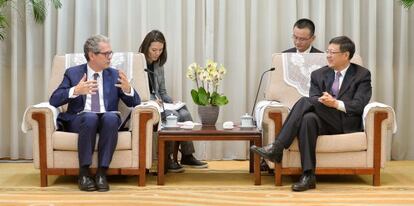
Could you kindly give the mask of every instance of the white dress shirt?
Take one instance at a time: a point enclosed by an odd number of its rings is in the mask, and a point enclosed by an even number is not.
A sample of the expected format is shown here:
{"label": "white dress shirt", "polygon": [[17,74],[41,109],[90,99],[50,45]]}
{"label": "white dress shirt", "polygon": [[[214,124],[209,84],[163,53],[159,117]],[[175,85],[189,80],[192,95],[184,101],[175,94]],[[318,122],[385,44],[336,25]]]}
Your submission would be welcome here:
{"label": "white dress shirt", "polygon": [[[350,65],[350,63],[344,70],[340,71],[341,75],[339,79],[339,83],[338,94],[340,90],[340,89],[342,85],[342,83],[346,74],[346,72],[348,69]],[[346,113],[346,109],[343,101],[339,100],[336,101],[338,101],[338,105],[336,109],[337,109]],[[336,73],[339,71],[335,71],[335,75],[336,77]]]}

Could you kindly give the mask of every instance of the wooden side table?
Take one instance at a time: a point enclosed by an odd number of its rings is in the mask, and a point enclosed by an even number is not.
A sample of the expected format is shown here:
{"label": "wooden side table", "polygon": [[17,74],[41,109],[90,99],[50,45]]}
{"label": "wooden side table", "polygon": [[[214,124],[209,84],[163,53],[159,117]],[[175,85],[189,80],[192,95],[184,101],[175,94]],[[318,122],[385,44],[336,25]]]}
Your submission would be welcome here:
{"label": "wooden side table", "polygon": [[[197,126],[192,129],[171,128],[165,129],[160,130],[158,134],[158,168],[157,185],[164,185],[165,180],[164,176],[165,148],[165,142],[168,141],[227,141],[236,141],[245,140],[250,142],[250,146],[255,145],[261,147],[262,145],[262,141],[261,132],[256,128],[242,128],[236,127],[230,130],[221,128],[223,127],[217,124],[216,126]],[[260,156],[256,154],[250,153],[250,157],[249,172],[254,174],[254,185],[261,185],[260,166]]]}

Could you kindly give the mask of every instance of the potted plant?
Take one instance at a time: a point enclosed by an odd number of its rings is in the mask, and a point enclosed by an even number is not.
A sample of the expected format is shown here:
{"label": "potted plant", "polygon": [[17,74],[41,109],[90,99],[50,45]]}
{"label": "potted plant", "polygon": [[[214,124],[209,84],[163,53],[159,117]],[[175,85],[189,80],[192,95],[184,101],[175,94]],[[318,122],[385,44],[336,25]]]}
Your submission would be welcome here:
{"label": "potted plant", "polygon": [[196,83],[196,89],[191,89],[191,95],[194,103],[198,105],[198,110],[199,116],[203,125],[214,125],[217,120],[219,111],[219,106],[225,105],[229,102],[226,96],[218,93],[218,89],[221,80],[223,80],[226,70],[223,65],[217,66],[218,64],[212,60],[207,60],[205,67],[202,67],[196,63],[193,63],[188,66],[186,77],[192,80]]}
{"label": "potted plant", "polygon": [[[36,23],[42,24],[45,20],[47,12],[47,9],[45,0],[24,0],[25,3],[31,5],[33,10],[33,16],[35,20]],[[11,0],[0,0],[0,40],[4,40],[5,36],[5,30],[8,26],[8,21],[2,10],[6,5],[14,3],[16,3]],[[61,4],[60,0],[50,0],[55,8],[57,9],[61,8],[62,4]],[[12,8],[18,8],[13,6],[12,6]]]}

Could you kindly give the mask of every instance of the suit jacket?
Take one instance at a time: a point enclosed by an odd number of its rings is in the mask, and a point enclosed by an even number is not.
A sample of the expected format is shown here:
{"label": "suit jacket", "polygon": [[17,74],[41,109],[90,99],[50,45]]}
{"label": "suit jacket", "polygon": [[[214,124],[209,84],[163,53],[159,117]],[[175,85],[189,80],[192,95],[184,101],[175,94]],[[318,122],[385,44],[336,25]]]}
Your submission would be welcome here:
{"label": "suit jacket", "polygon": [[[337,97],[337,99],[343,101],[346,109],[346,113],[340,111],[342,122],[342,126],[344,133],[348,133],[363,130],[362,123],[362,116],[364,108],[369,102],[372,94],[371,79],[370,71],[361,66],[351,63],[345,75]],[[311,72],[311,84],[309,93],[309,97],[315,99],[319,98],[326,90],[328,93],[332,94],[331,88],[335,77],[335,73],[333,69],[326,66]]]}
{"label": "suit jacket", "polygon": [[[296,47],[294,47],[289,49],[288,49],[282,52],[283,53],[296,53],[297,51]],[[319,50],[312,46],[310,52],[311,53],[323,53],[323,52]]]}
{"label": "suit jacket", "polygon": [[[80,95],[75,98],[69,98],[69,89],[77,85],[82,78],[84,74],[87,74],[87,64],[83,64],[74,67],[68,68],[65,72],[64,77],[61,83],[57,89],[53,92],[49,100],[50,104],[56,107],[58,107],[68,103],[67,111],[58,115],[58,120],[66,122],[71,120],[75,118],[77,114],[84,110],[85,105],[86,101],[86,95]],[[133,97],[127,95],[123,93],[122,89],[115,86],[118,81],[118,76],[119,74],[117,70],[112,68],[108,68],[103,70],[102,74],[103,80],[103,91],[104,103],[106,111],[118,111],[118,104],[120,99],[129,107],[133,107],[140,104],[140,98],[135,89]]]}
{"label": "suit jacket", "polygon": [[[154,78],[151,82],[153,88],[155,92],[155,95],[159,96],[162,100],[164,102],[168,103],[172,103],[173,101],[171,97],[167,94],[167,90],[166,89],[165,84],[164,67],[159,65],[158,61],[153,64],[154,68]],[[154,95],[152,93],[151,95],[151,99],[154,100],[156,99]],[[148,74],[151,75],[151,73]]]}

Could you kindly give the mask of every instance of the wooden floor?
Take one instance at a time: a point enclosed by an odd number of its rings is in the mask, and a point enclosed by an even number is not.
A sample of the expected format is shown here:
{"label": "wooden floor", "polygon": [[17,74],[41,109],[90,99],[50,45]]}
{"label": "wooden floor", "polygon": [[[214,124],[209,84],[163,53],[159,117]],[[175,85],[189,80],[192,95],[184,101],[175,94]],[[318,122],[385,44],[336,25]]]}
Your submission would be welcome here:
{"label": "wooden floor", "polygon": [[385,169],[381,170],[382,186],[378,187],[371,186],[371,176],[317,176],[317,189],[301,193],[291,192],[290,185],[299,177],[287,177],[283,179],[284,186],[278,187],[273,185],[274,181],[273,176],[262,174],[262,186],[253,186],[253,175],[248,174],[248,161],[210,161],[208,169],[188,169],[182,174],[166,174],[165,186],[156,186],[156,175],[147,175],[147,187],[136,187],[137,177],[115,176],[109,177],[111,190],[105,193],[95,192],[82,192],[78,190],[76,177],[70,176],[49,176],[49,187],[45,188],[39,187],[39,171],[33,168],[33,163],[0,163],[0,205],[51,205],[56,206],[65,205],[394,205],[398,204],[409,205],[414,205],[414,161],[398,161],[388,162]]}

